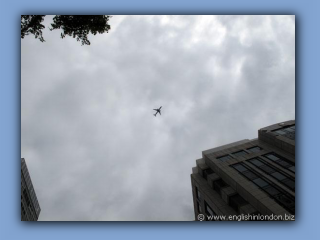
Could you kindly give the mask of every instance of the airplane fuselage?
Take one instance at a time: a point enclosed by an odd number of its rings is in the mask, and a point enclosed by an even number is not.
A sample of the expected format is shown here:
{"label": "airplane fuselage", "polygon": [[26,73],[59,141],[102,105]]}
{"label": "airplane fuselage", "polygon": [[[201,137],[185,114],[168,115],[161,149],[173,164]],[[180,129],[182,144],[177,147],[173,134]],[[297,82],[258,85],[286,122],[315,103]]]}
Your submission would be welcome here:
{"label": "airplane fuselage", "polygon": [[162,105],[161,107],[157,109],[152,109],[156,111],[157,112],[153,115],[155,116],[159,113],[161,116],[161,111]]}

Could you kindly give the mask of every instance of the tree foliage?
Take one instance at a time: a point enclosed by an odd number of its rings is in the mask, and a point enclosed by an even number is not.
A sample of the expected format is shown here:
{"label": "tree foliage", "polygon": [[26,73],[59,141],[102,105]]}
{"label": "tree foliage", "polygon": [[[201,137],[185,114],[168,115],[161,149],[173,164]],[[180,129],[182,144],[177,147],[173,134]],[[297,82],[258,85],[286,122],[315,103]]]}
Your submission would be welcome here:
{"label": "tree foliage", "polygon": [[43,21],[45,15],[22,15],[21,18],[21,38],[23,38],[27,35],[31,34],[35,35],[35,38],[39,38],[40,41],[43,42],[45,41],[42,35],[42,29],[46,27],[40,23]]}
{"label": "tree foliage", "polygon": [[[111,27],[108,23],[110,16],[102,15],[56,15],[53,19],[50,30],[62,29],[61,38],[63,38],[68,35],[73,37],[77,39],[77,41],[81,41],[82,45],[90,45],[90,41],[88,39],[88,34],[90,33],[94,35],[98,33],[102,34],[109,31]],[[44,40],[42,36],[42,30],[44,27],[41,23],[45,15],[21,15],[21,38],[24,38],[25,35],[34,34],[35,38],[39,38],[43,42]]]}

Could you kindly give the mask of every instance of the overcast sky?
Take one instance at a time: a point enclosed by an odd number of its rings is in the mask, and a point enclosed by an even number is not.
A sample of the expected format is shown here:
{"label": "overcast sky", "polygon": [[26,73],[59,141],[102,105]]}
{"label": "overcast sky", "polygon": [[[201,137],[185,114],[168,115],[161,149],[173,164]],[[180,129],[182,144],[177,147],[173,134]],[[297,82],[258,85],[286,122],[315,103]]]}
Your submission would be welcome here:
{"label": "overcast sky", "polygon": [[[21,40],[21,157],[25,158],[41,208],[39,221],[78,221],[113,221],[194,220],[190,174],[197,158],[201,158],[202,151],[240,140],[256,138],[258,129],[278,122],[295,119],[295,16],[113,16],[110,20],[111,30],[103,35],[89,36],[91,46],[83,46],[70,36],[61,40],[59,30],[51,31],[45,30],[43,34],[46,42],[42,43],[31,35]],[[162,106],[162,116],[153,117],[153,109]],[[53,17],[46,17],[45,23],[47,28]]]}

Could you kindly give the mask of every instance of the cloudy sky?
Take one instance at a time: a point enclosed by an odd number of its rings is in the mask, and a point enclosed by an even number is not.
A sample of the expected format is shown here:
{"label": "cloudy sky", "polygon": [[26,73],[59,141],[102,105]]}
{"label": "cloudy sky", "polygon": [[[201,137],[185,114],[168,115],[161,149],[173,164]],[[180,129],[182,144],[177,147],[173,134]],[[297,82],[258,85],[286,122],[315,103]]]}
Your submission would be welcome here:
{"label": "cloudy sky", "polygon": [[[110,20],[111,30],[103,35],[89,36],[91,46],[83,46],[73,38],[61,39],[59,30],[51,31],[45,30],[43,35],[46,41],[42,43],[31,36],[21,40],[21,154],[26,160],[41,208],[39,221],[86,221],[117,221],[194,220],[190,175],[196,159],[201,158],[202,151],[238,140],[257,138],[257,129],[282,121],[295,119],[295,16],[113,16]],[[152,109],[162,106],[162,115],[154,118]],[[52,17],[45,17],[45,24],[48,28]]]}

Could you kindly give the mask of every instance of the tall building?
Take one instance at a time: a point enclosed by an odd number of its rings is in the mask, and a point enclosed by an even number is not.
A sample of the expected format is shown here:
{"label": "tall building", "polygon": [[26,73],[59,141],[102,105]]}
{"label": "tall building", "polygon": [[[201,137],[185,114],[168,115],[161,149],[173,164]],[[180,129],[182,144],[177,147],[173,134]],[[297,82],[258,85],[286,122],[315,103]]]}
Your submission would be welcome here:
{"label": "tall building", "polygon": [[210,149],[202,152],[202,158],[195,161],[197,166],[192,169],[191,180],[194,206],[195,220],[205,221],[226,220],[236,221],[247,220],[294,220],[295,208],[295,121],[291,120],[263,128],[258,131],[258,138],[250,140],[247,139]]}
{"label": "tall building", "polygon": [[24,158],[21,158],[21,221],[37,221],[41,210],[34,190],[27,166]]}

